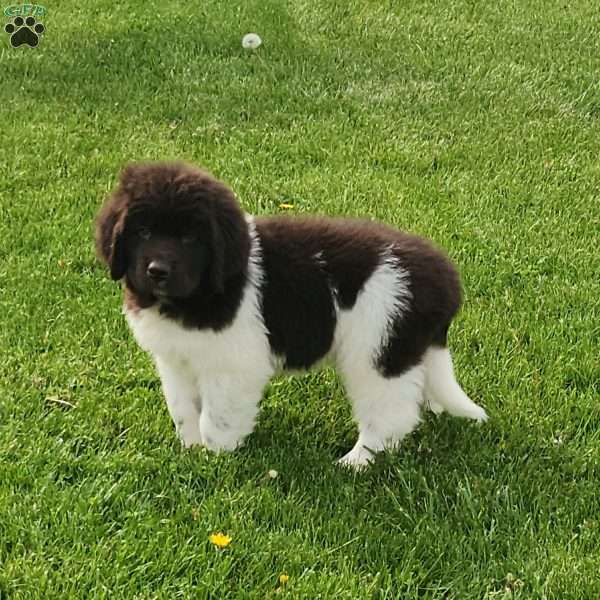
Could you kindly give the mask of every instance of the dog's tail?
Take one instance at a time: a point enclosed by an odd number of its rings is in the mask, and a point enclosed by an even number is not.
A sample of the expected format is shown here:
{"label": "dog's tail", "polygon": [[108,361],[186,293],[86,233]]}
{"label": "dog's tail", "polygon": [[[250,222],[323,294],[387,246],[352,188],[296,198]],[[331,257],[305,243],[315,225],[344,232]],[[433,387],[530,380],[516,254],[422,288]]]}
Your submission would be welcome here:
{"label": "dog's tail", "polygon": [[450,415],[469,418],[482,422],[488,419],[485,410],[469,399],[455,379],[451,355],[448,349],[444,347],[431,346],[426,352],[424,359],[425,365],[425,383],[424,394],[431,410],[438,414],[446,410]]}

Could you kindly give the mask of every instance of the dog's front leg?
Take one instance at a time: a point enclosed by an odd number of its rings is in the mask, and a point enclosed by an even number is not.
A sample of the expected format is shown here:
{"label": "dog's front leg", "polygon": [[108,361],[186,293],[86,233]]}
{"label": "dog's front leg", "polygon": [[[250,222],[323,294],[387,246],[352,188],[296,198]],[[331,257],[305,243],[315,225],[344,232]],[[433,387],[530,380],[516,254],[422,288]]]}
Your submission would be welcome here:
{"label": "dog's front leg", "polygon": [[264,386],[266,382],[254,377],[248,378],[238,374],[220,373],[211,375],[209,380],[201,382],[201,392],[203,401],[200,419],[200,435],[204,446],[213,451],[230,451],[242,444],[247,436],[253,431]]}
{"label": "dog's front leg", "polygon": [[155,357],[156,365],[161,379],[163,391],[169,412],[176,428],[177,433],[181,440],[183,446],[187,448],[196,445],[201,445],[202,441],[199,428],[201,401],[197,382],[187,366],[183,364],[168,361],[159,357]]}

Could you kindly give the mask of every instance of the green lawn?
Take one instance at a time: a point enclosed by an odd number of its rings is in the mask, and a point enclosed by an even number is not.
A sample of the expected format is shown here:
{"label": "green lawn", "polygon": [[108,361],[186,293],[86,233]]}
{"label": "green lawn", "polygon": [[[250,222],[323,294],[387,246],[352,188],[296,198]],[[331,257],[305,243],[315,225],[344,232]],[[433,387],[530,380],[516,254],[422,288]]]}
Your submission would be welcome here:
{"label": "green lawn", "polygon": [[[592,1],[434,2],[347,0],[150,2],[83,0],[48,4],[40,47],[12,49],[1,30],[0,65],[0,598],[299,598],[371,599],[600,598],[600,527],[600,10]],[[150,359],[137,348],[120,313],[120,291],[93,257],[92,219],[124,162],[143,158],[183,158],[202,164],[233,187],[248,211],[368,215],[427,236],[446,248],[463,273],[466,303],[450,334],[458,378],[469,395],[488,409],[490,420],[481,428],[463,420],[430,416],[398,453],[385,456],[361,476],[339,470],[332,462],[352,446],[356,434],[342,387],[331,370],[277,380],[268,388],[258,428],[242,451],[220,456],[180,450]],[[257,51],[243,51],[240,41],[247,31],[257,31],[265,42]],[[227,549],[217,551],[207,537],[218,530],[233,537]]]}

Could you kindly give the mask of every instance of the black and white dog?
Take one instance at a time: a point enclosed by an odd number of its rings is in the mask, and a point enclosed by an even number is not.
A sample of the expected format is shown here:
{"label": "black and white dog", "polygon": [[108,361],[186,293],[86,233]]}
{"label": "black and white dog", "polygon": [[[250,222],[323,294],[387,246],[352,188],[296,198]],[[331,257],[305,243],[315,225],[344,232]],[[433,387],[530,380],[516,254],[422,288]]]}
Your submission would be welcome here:
{"label": "black and white dog", "polygon": [[126,317],[138,343],[154,357],[168,407],[184,446],[203,445],[212,450],[234,450],[253,430],[264,386],[280,368],[305,369],[330,356],[344,379],[359,429],[358,442],[340,462],[357,467],[367,464],[377,451],[395,446],[418,425],[424,400],[432,410],[484,421],[487,413],[468,398],[456,382],[446,339],[448,328],[460,305],[460,282],[456,271],[445,255],[424,240],[377,223],[352,219],[252,217],[243,213],[230,189],[207,173],[186,163],[134,163],[123,169],[118,186],[100,212],[97,221],[97,248],[115,280],[124,280]]}

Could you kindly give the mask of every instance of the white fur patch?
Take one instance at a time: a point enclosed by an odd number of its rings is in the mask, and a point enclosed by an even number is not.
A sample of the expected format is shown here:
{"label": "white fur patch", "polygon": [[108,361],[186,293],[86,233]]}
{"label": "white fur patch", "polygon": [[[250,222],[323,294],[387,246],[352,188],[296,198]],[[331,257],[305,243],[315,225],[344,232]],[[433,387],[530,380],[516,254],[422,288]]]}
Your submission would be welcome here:
{"label": "white fur patch", "polygon": [[409,273],[398,264],[397,260],[387,254],[360,291],[351,310],[338,310],[338,318],[333,347],[336,362],[344,372],[356,373],[357,369],[365,376],[372,371],[373,364],[381,349],[387,343],[394,318],[408,310],[411,297],[409,286]]}

